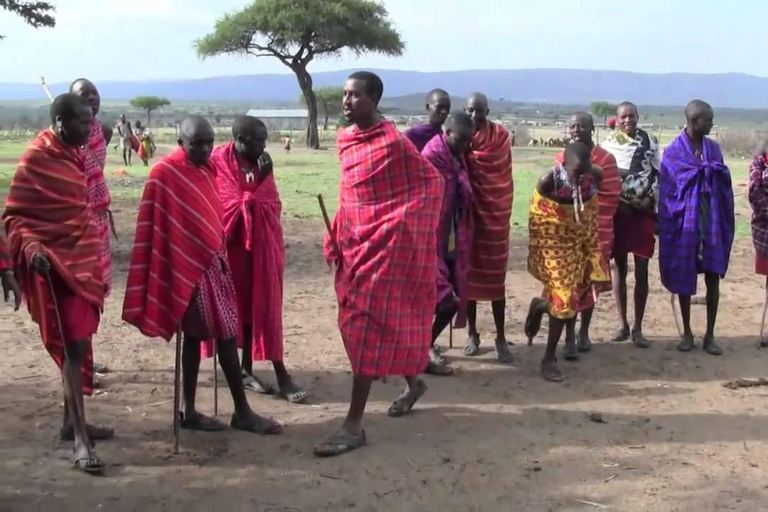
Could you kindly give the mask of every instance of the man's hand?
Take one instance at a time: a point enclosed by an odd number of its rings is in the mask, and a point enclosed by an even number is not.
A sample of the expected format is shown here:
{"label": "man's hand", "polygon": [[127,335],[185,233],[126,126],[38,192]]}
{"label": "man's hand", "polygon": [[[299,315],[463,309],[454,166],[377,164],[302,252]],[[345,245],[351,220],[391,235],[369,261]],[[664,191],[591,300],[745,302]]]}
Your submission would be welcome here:
{"label": "man's hand", "polygon": [[266,151],[260,156],[258,161],[258,165],[262,179],[266,178],[273,170],[273,162],[270,155]]}
{"label": "man's hand", "polygon": [[0,280],[2,284],[5,303],[9,302],[11,293],[13,293],[14,299],[14,311],[18,311],[21,305],[22,299],[20,288],[12,270],[7,270],[0,275]]}
{"label": "man's hand", "polygon": [[651,197],[646,196],[640,200],[640,204],[639,209],[646,211],[652,209],[653,205],[653,201]]}
{"label": "man's hand", "polygon": [[35,271],[41,274],[46,275],[50,272],[51,266],[50,262],[47,255],[43,252],[35,253],[32,259],[32,264]]}

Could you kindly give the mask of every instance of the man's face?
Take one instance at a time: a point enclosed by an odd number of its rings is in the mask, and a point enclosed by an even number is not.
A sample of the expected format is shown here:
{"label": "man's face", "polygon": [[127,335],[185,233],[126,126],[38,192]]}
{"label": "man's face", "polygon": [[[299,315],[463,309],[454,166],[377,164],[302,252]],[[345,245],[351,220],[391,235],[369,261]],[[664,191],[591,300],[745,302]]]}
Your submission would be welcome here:
{"label": "man's face", "polygon": [[363,80],[355,79],[350,79],[345,83],[342,104],[344,115],[348,122],[357,123],[362,120],[369,119],[376,113],[376,101],[366,93],[366,85]]}
{"label": "man's face", "polygon": [[589,160],[583,161],[576,156],[568,153],[565,157],[564,165],[568,174],[569,178],[573,183],[591,168],[591,163]]}
{"label": "man's face", "polygon": [[185,151],[188,159],[193,165],[200,166],[205,165],[208,161],[212,152],[214,144],[214,132],[210,126],[202,125],[196,128],[191,134],[183,134],[179,142]]}
{"label": "man's face", "polygon": [[576,115],[571,117],[569,124],[569,132],[571,140],[581,142],[588,145],[592,144],[592,133],[593,127],[586,116],[578,116]]}
{"label": "man's face", "polygon": [[81,105],[76,108],[74,114],[71,118],[62,121],[62,135],[69,144],[76,146],[83,146],[88,142],[92,125],[94,120],[93,112],[91,106]]}
{"label": "man's face", "polygon": [[626,135],[634,136],[636,132],[638,120],[638,113],[634,107],[630,106],[622,106],[617,113],[617,125]]}
{"label": "man's face", "polygon": [[706,111],[701,113],[694,117],[692,121],[694,130],[698,133],[706,136],[710,134],[714,123],[714,115],[711,109],[707,109]]}
{"label": "man's face", "polygon": [[488,105],[480,99],[472,96],[468,101],[466,111],[473,119],[477,128],[481,127],[486,122],[489,111]]}
{"label": "man's face", "polygon": [[467,126],[459,125],[451,128],[446,131],[446,135],[449,145],[456,150],[463,152],[469,148],[474,134],[474,126]]}
{"label": "man's face", "polygon": [[80,96],[86,100],[91,107],[94,116],[98,114],[100,109],[100,96],[98,91],[94,84],[86,80],[81,80],[74,84],[71,92]]}
{"label": "man's face", "polygon": [[449,97],[443,94],[433,94],[431,97],[427,106],[427,110],[429,118],[429,123],[434,126],[442,126],[446,121],[451,109],[451,102]]}
{"label": "man's face", "polygon": [[266,147],[266,143],[268,138],[268,133],[265,127],[259,126],[252,130],[248,130],[238,136],[235,142],[235,148],[238,153],[246,157],[249,161],[254,162],[258,161],[259,157],[263,154]]}

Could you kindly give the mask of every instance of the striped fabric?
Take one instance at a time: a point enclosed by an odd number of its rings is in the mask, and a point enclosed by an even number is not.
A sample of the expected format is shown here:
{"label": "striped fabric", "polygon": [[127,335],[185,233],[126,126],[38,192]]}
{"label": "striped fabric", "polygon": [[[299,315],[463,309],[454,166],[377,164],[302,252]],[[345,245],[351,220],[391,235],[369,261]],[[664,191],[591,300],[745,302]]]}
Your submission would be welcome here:
{"label": "striped fabric", "polygon": [[111,197],[105,180],[104,171],[107,149],[101,122],[94,119],[91,131],[89,141],[82,154],[89,193],[89,201],[94,215],[94,219],[101,242],[101,259],[102,273],[105,289],[105,296],[108,296],[111,290],[111,278],[110,219],[108,210],[111,202]]}
{"label": "striped fabric", "polygon": [[209,163],[201,167],[193,166],[187,159],[184,150],[180,148],[164,158],[150,170],[139,208],[135,241],[131,258],[123,310],[123,320],[137,327],[145,336],[171,339],[189,305],[198,282],[213,263],[216,254],[223,246],[222,208],[216,189],[216,169]]}
{"label": "striped fabric", "polygon": [[684,131],[666,148],[661,166],[659,197],[659,261],[662,284],[671,292],[678,295],[691,296],[696,293],[697,273],[714,273],[724,277],[727,270],[735,231],[734,198],[730,173],[724,162],[719,145],[714,141],[705,137],[701,156],[696,154],[692,142]]}
{"label": "striped fabric", "polygon": [[[100,310],[103,304],[104,290],[101,273],[100,258],[101,244],[89,204],[87,183],[81,153],[76,149],[64,145],[52,131],[48,129],[31,142],[20,161],[10,186],[3,218],[9,239],[9,249],[31,317],[40,326],[42,338],[46,348],[61,368],[64,356],[64,343],[77,340],[62,340],[47,279],[34,271],[31,265],[32,257],[38,252],[44,252],[49,258],[57,287],[65,291],[66,295]],[[84,393],[90,393],[92,386],[92,358],[89,346],[82,368]]]}
{"label": "striped fabric", "polygon": [[436,234],[443,194],[443,180],[435,169],[397,129],[393,123],[383,121],[362,132],[356,127],[340,130],[337,142],[342,165],[340,181],[339,208],[333,222],[334,243],[327,235],[325,242],[326,260],[338,264],[335,280],[339,306],[339,327],[353,371],[357,376],[417,375],[426,368],[431,337],[431,324],[436,302]]}
{"label": "striped fabric", "polygon": [[477,301],[493,301],[505,298],[505,284],[509,247],[509,232],[514,190],[512,172],[511,140],[507,129],[488,120],[486,127],[475,134],[468,156],[469,173],[474,195],[474,216],[475,228],[473,242],[472,263],[469,275],[469,299]]}
{"label": "striped fabric", "polygon": [[768,166],[765,155],[758,155],[753,158],[750,168],[749,179],[749,201],[753,211],[751,222],[753,244],[758,256],[768,259]]}

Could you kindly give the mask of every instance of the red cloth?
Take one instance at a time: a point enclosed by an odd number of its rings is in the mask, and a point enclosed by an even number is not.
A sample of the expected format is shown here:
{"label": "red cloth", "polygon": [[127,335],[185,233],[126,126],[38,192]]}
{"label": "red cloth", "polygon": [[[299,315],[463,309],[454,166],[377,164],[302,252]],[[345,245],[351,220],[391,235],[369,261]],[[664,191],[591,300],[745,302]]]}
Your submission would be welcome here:
{"label": "red cloth", "polygon": [[655,217],[652,212],[644,213],[626,214],[618,210],[614,220],[614,231],[615,235],[613,252],[613,256],[632,253],[637,256],[649,259],[653,257],[655,246]]}
{"label": "red cloth", "polygon": [[82,155],[89,192],[89,199],[94,218],[101,241],[101,258],[102,274],[105,290],[105,297],[109,295],[111,290],[111,250],[110,246],[111,222],[109,209],[111,198],[104,174],[104,170],[107,151],[107,146],[104,138],[103,127],[100,121],[94,120],[92,126],[89,140]]}
{"label": "red cloth", "polygon": [[[63,144],[51,130],[42,133],[32,141],[22,157],[10,186],[3,217],[10,244],[10,252],[31,317],[40,327],[44,344],[60,368],[64,357],[64,343],[88,339],[98,328],[98,312],[103,305],[104,291],[100,262],[101,242],[89,203],[88,189],[83,160],[79,151]],[[32,258],[39,251],[48,256],[52,266],[51,272],[65,339],[61,339],[53,301],[47,279],[34,271],[31,264]],[[83,393],[92,393],[92,357],[89,343],[88,353],[82,365]]]}
{"label": "red cloth", "polygon": [[379,376],[392,375],[415,375],[421,373],[427,365],[436,295],[436,236],[444,185],[438,172],[397,129],[393,123],[383,121],[363,131],[355,127],[339,130],[337,144],[342,165],[339,194],[339,208],[333,222],[334,243],[327,235],[325,241],[326,260],[339,264],[335,278],[339,307],[339,327],[353,371],[357,375]]}
{"label": "red cloth", "polygon": [[12,267],[10,259],[10,255],[8,249],[7,244],[4,239],[0,238],[0,272],[11,269]]}
{"label": "red cloth", "polygon": [[768,257],[762,256],[759,254],[755,254],[755,270],[756,274],[768,276]]}
{"label": "red cloth", "polygon": [[470,179],[474,194],[474,216],[475,228],[473,241],[472,264],[469,274],[469,299],[479,301],[493,301],[505,298],[505,285],[509,246],[509,233],[514,191],[512,173],[511,139],[509,133],[503,126],[487,121],[486,127],[475,134],[467,157]]}
{"label": "red cloth", "polygon": [[234,284],[223,246],[196,286],[190,303],[182,319],[181,325],[184,335],[204,340],[202,354],[210,358],[213,354],[213,339],[220,340],[231,340],[238,337],[239,327]]}
{"label": "red cloth", "polygon": [[[614,220],[620,199],[621,189],[621,181],[615,157],[610,153],[596,144],[591,153],[592,164],[599,167],[603,170],[603,180],[598,186],[597,198],[598,202],[598,240],[601,252],[607,266],[609,266],[614,242]],[[596,284],[595,287],[598,292],[611,291],[611,281],[604,283]],[[560,164],[564,164],[564,152],[560,152],[555,160]]]}
{"label": "red cloth", "polygon": [[211,160],[217,167],[217,183],[223,207],[223,220],[227,243],[229,262],[235,285],[240,319],[243,325],[250,327],[252,339],[252,359],[256,360],[283,361],[283,335],[282,314],[285,255],[281,217],[282,206],[274,177],[271,173],[263,181],[258,179],[248,184],[236,158],[233,142],[215,148]]}
{"label": "red cloth", "polygon": [[221,203],[216,190],[216,168],[209,162],[199,168],[188,161],[184,150],[180,148],[157,163],[149,173],[139,208],[135,241],[130,263],[123,309],[123,320],[137,327],[145,336],[171,339],[190,303],[195,288],[214,260],[216,253],[223,248],[224,240]]}

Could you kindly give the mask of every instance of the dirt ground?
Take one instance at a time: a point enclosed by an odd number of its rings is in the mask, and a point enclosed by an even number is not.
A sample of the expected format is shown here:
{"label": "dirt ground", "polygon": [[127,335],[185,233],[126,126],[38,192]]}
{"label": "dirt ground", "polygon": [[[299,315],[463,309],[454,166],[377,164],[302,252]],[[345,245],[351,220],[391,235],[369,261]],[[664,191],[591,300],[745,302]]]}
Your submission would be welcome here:
{"label": "dirt ground", "polygon": [[[737,242],[729,275],[723,284],[719,336],[726,354],[717,360],[697,350],[687,356],[674,351],[676,332],[667,294],[660,287],[656,262],[652,263],[652,289],[645,325],[654,347],[642,352],[626,344],[597,343],[592,353],[577,363],[560,363],[568,381],[561,385],[544,382],[537,374],[545,333],[540,334],[532,348],[525,345],[521,329],[528,301],[540,289],[525,271],[526,240],[514,239],[509,265],[507,334],[517,361],[511,367],[499,366],[487,351],[493,336],[490,307],[481,307],[480,322],[486,349],[478,359],[465,359],[460,350],[466,334],[454,332],[455,348],[446,352],[460,372],[453,378],[426,377],[430,390],[409,418],[389,419],[385,410],[403,385],[396,379],[376,384],[366,419],[369,446],[331,461],[314,459],[311,447],[337,428],[346,410],[352,377],[337,329],[332,280],[321,259],[322,223],[292,220],[285,225],[288,260],[285,295],[286,361],[296,380],[313,391],[310,405],[289,405],[276,399],[250,393],[251,405],[285,423],[284,435],[266,438],[232,431],[218,434],[182,433],[182,455],[172,456],[173,346],[145,338],[120,320],[125,273],[135,217],[135,204],[116,204],[115,211],[121,240],[115,251],[115,291],[108,304],[95,345],[96,359],[112,367],[101,390],[86,403],[90,420],[114,425],[119,433],[113,441],[99,445],[99,454],[109,465],[105,478],[90,478],[68,468],[68,444],[57,441],[62,399],[57,370],[41,345],[37,329],[26,312],[3,311],[0,326],[5,355],[0,366],[0,510],[108,510],[113,511],[208,510],[218,506],[227,511],[392,510],[500,510],[533,511],[575,510],[660,511],[765,510],[768,496],[768,429],[764,410],[768,389],[726,390],[721,384],[735,378],[765,376],[768,353],[754,348],[764,294],[762,284],[753,274],[750,242]],[[602,298],[595,316],[593,340],[604,340],[616,326],[612,299]],[[208,360],[201,375],[200,408],[213,412],[212,363]],[[225,420],[233,409],[226,388],[220,390],[220,417]],[[694,329],[701,336],[705,322],[703,306],[694,306]],[[601,413],[606,424],[591,422],[588,413]],[[272,379],[271,368],[261,362],[258,370]],[[448,346],[447,333],[439,343]]]}

